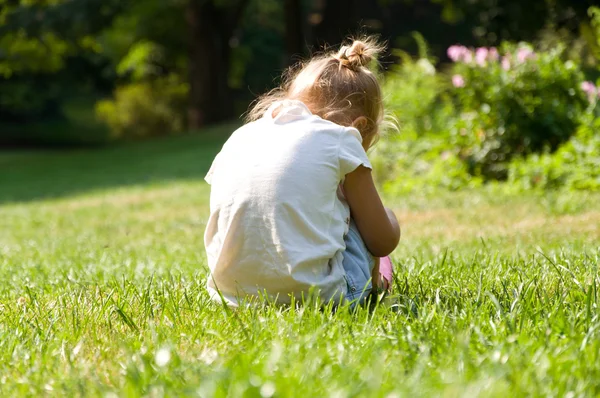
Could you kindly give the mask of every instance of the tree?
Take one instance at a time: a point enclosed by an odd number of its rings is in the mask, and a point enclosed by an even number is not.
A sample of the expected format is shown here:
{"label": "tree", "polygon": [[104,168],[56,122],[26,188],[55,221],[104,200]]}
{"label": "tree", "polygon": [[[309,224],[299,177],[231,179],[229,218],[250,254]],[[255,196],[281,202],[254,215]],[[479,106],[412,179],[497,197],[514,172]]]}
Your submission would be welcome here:
{"label": "tree", "polygon": [[120,3],[115,0],[78,0],[46,2],[33,2],[0,0],[0,118],[7,121],[30,121],[58,111],[58,98],[69,83],[81,76],[72,73],[67,80],[61,80],[63,70],[68,67],[68,62],[76,59],[78,55],[90,51],[91,37],[111,23],[112,19],[120,12]]}
{"label": "tree", "polygon": [[[189,83],[188,124],[190,128],[198,128],[204,125],[225,120],[232,116],[232,93],[228,84],[232,56],[231,42],[240,24],[250,0],[167,0],[159,2],[152,0],[130,0],[131,4],[125,12],[136,21],[134,35],[136,42],[144,41],[156,44],[162,48],[164,53],[162,68],[182,76]],[[182,63],[177,62],[182,59]]]}
{"label": "tree", "polygon": [[[64,0],[50,3],[43,2],[33,3],[17,2],[17,5],[3,10],[3,21],[0,31],[4,39],[14,43],[16,32],[26,32],[20,47],[32,47],[32,43],[37,45],[35,54],[44,54],[47,48],[44,44],[52,41],[77,47],[87,38],[91,38],[111,25],[116,17],[129,13],[135,13],[139,23],[138,39],[142,40],[151,37],[170,51],[183,47],[187,58],[188,80],[190,88],[189,109],[189,125],[193,128],[228,118],[231,114],[231,95],[227,82],[230,67],[231,55],[230,41],[250,0],[172,0],[160,2],[151,1],[87,0]],[[19,56],[12,60],[7,57],[0,57],[0,70],[16,69],[26,71],[26,67],[21,65],[23,57]],[[154,32],[167,24],[176,35],[181,32],[179,21],[187,25],[186,32],[174,39],[174,34],[167,32],[158,38]],[[30,72],[40,64],[39,57],[31,57]],[[55,72],[62,67],[62,58],[57,58],[51,72]],[[57,55],[68,56],[68,51],[52,52],[55,59]],[[148,30],[147,26],[158,28],[152,31]],[[164,18],[167,13],[171,19]]]}
{"label": "tree", "polygon": [[214,0],[188,0],[185,10],[186,21],[188,28],[188,69],[190,88],[189,127],[197,128],[206,124],[224,120],[230,116],[232,112],[231,94],[227,83],[230,67],[230,59],[231,53],[230,40],[241,19],[249,0],[234,0],[223,2],[218,2]]}

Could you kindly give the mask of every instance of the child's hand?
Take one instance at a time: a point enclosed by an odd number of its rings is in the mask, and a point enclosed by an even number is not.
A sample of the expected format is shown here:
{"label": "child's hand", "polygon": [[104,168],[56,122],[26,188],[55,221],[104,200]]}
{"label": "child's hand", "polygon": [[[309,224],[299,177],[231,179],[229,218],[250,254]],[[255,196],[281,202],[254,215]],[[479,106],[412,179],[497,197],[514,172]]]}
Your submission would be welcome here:
{"label": "child's hand", "polygon": [[377,294],[380,288],[383,287],[380,272],[380,258],[374,257],[374,264],[371,277],[372,279],[372,289],[373,293]]}

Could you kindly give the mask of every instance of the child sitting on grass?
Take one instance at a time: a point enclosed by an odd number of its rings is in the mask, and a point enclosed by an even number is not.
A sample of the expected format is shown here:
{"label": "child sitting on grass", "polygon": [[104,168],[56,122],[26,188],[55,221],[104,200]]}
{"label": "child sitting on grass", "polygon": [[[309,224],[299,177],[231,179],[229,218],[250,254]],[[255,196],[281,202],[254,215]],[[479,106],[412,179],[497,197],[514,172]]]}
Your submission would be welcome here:
{"label": "child sitting on grass", "polygon": [[367,38],[342,47],[338,52],[315,57],[289,74],[283,86],[263,96],[249,112],[248,123],[233,133],[215,159],[206,179],[211,186],[210,215],[205,234],[205,243],[210,271],[207,286],[213,299],[235,305],[246,298],[262,297],[278,303],[286,304],[316,292],[323,301],[362,303],[372,290],[386,289],[391,285],[392,269],[388,256],[396,247],[400,238],[400,228],[394,213],[384,207],[374,184],[366,152],[376,140],[384,113],[381,90],[376,76],[366,67],[381,48],[373,39]]}

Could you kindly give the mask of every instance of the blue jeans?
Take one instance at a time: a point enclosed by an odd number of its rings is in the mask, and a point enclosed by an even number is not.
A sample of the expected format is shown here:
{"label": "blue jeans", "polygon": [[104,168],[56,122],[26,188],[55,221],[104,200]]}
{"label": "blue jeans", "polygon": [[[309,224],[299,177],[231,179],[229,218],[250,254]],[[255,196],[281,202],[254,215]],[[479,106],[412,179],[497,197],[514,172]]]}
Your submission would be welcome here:
{"label": "blue jeans", "polygon": [[348,234],[345,237],[346,249],[343,254],[343,267],[346,273],[346,278],[348,289],[345,299],[351,303],[351,307],[358,305],[362,305],[370,294],[372,289],[372,273],[375,262],[374,258],[368,250],[354,222],[355,221],[351,221]]}

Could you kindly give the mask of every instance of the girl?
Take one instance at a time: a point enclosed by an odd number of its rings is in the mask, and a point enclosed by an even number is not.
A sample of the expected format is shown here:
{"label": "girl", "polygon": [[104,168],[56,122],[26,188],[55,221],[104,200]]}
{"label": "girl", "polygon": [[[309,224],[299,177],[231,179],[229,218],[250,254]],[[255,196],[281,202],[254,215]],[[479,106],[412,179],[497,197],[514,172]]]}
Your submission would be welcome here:
{"label": "girl", "polygon": [[234,132],[215,159],[206,179],[211,186],[210,215],[205,234],[205,243],[210,271],[207,286],[213,299],[237,305],[246,297],[265,297],[276,302],[286,304],[315,292],[325,301],[362,303],[371,289],[387,288],[391,280],[391,264],[387,258],[380,261],[384,278],[379,277],[380,257],[389,256],[400,240],[400,227],[394,214],[383,206],[371,176],[371,166],[366,153],[376,140],[384,112],[380,87],[376,77],[366,66],[381,49],[373,39],[356,40],[336,53],[328,53],[314,58],[289,75],[282,87],[262,97],[249,113],[247,124]]}

